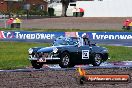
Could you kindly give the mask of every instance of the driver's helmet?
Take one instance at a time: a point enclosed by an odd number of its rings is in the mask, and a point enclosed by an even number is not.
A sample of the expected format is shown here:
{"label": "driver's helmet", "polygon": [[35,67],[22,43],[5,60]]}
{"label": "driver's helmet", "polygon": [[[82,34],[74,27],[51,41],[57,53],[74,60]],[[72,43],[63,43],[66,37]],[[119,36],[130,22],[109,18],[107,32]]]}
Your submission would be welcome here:
{"label": "driver's helmet", "polygon": [[89,36],[85,33],[83,33],[82,36],[82,38],[89,38]]}
{"label": "driver's helmet", "polygon": [[83,34],[82,35],[83,41],[83,45],[90,45],[90,43],[89,36],[85,33]]}

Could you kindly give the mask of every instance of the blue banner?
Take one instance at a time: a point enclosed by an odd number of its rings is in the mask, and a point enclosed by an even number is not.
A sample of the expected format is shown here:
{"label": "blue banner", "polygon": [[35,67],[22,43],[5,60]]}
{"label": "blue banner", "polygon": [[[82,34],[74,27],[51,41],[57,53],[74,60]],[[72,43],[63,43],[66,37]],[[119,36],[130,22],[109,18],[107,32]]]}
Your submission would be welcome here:
{"label": "blue banner", "polygon": [[132,32],[89,32],[86,34],[88,34],[90,39],[97,40],[127,40],[125,39],[129,40],[132,39]]}
{"label": "blue banner", "polygon": [[98,40],[102,41],[109,40],[131,40],[132,38],[132,32],[36,32],[20,31],[0,31],[0,40],[7,41],[22,41],[26,42],[24,41],[29,42],[49,42],[49,43],[51,42],[58,37],[63,36],[79,37],[83,37],[81,36],[86,35],[88,36],[90,40]]}
{"label": "blue banner", "polygon": [[6,40],[11,41],[28,41],[31,42],[29,41],[38,42],[49,42],[53,41],[56,37],[65,36],[64,32],[34,32],[20,31],[0,31],[0,39],[3,40],[8,41]]}

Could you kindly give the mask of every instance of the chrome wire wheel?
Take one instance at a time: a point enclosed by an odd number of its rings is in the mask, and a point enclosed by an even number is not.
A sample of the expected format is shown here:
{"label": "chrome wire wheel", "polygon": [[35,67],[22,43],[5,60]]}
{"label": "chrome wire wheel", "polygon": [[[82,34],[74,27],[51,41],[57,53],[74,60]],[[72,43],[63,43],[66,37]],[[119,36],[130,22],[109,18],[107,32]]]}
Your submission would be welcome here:
{"label": "chrome wire wheel", "polygon": [[62,62],[64,66],[68,66],[70,61],[70,59],[68,55],[66,55],[62,58]]}
{"label": "chrome wire wheel", "polygon": [[61,68],[65,68],[74,67],[74,66],[71,61],[71,59],[69,53],[65,52],[63,52],[61,56],[60,62],[59,65]]}
{"label": "chrome wire wheel", "polygon": [[92,63],[93,66],[98,66],[102,63],[102,59],[103,59],[101,55],[102,54],[97,54],[97,52],[94,56]]}
{"label": "chrome wire wheel", "polygon": [[95,63],[98,65],[100,65],[102,58],[100,54],[96,54],[95,57]]}

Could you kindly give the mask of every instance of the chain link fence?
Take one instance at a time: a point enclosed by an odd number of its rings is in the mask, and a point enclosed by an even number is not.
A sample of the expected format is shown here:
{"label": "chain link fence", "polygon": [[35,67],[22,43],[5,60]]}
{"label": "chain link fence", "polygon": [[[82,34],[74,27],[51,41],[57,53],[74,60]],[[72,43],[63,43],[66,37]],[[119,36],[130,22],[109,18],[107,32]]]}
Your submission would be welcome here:
{"label": "chain link fence", "polygon": [[0,28],[7,28],[7,23],[6,25],[7,18],[6,20],[6,15],[1,15],[0,13]]}

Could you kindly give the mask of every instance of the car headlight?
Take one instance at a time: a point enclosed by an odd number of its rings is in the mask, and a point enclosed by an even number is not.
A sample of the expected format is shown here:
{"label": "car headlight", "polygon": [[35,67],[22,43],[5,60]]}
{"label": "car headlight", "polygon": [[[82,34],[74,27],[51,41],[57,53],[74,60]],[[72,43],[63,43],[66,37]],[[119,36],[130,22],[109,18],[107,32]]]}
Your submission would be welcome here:
{"label": "car headlight", "polygon": [[103,52],[108,52],[108,50],[106,49],[104,49]]}
{"label": "car headlight", "polygon": [[31,47],[28,51],[30,55],[31,53],[32,55],[33,50]]}
{"label": "car headlight", "polygon": [[57,53],[58,50],[55,46],[53,49],[53,53]]}

